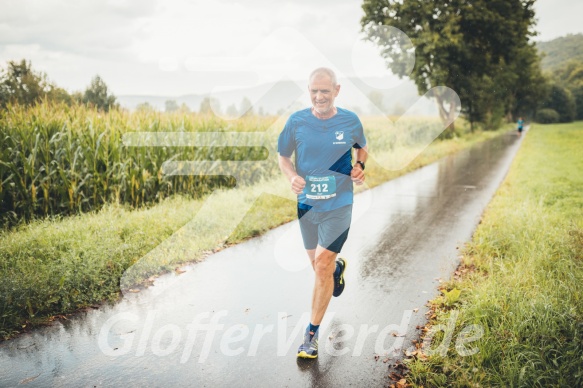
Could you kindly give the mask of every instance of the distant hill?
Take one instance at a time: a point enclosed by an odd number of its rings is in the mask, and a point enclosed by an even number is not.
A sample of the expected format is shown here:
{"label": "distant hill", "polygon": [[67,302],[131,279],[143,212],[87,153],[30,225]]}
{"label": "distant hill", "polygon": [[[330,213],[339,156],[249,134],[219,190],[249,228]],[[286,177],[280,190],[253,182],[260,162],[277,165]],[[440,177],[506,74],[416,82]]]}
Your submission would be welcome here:
{"label": "distant hill", "polygon": [[[416,86],[412,81],[406,80],[399,85],[392,88],[382,88],[383,79],[370,77],[365,79],[351,78],[339,80],[341,91],[336,102],[338,106],[353,110],[360,114],[365,114],[371,111],[371,103],[368,97],[371,92],[381,93],[385,113],[394,114],[401,114],[419,100]],[[280,82],[260,85],[248,88],[213,92],[212,97],[218,99],[222,113],[233,103],[238,109],[244,96],[250,100],[256,113],[261,108],[265,113],[274,114],[281,110],[285,110],[289,108],[296,109],[310,106],[310,101],[305,82],[297,82],[290,80],[285,80]],[[118,96],[117,100],[123,107],[134,110],[138,104],[147,102],[156,109],[163,112],[166,100],[174,100],[180,105],[184,103],[192,110],[198,111],[202,100],[209,94],[191,94],[180,96],[156,96],[124,95]],[[437,110],[435,102],[423,98],[409,114],[416,115],[437,115]]]}
{"label": "distant hill", "polygon": [[546,42],[538,42],[537,47],[541,53],[545,54],[541,63],[543,70],[550,71],[562,66],[571,60],[578,60],[583,62],[583,34],[571,34]]}

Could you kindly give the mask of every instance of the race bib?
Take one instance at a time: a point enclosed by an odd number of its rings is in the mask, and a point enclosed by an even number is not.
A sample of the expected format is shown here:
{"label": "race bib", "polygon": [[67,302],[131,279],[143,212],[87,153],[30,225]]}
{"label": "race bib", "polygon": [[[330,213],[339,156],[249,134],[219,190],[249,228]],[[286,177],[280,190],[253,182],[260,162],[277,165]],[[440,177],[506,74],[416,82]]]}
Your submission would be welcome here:
{"label": "race bib", "polygon": [[328,199],[336,196],[336,180],[334,176],[307,176],[305,180],[306,180],[306,185],[304,190],[306,194],[306,198],[311,199]]}

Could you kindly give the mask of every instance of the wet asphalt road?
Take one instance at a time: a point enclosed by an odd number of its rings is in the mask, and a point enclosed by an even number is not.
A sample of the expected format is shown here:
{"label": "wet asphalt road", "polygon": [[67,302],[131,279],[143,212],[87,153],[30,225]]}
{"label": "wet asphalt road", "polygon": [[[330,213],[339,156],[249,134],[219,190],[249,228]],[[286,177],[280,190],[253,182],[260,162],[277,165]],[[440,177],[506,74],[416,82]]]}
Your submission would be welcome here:
{"label": "wet asphalt road", "polygon": [[484,209],[505,175],[520,143],[515,134],[506,134],[391,181],[356,197],[352,227],[341,256],[348,258],[346,289],[342,296],[331,301],[320,335],[320,356],[317,360],[297,361],[295,354],[309,317],[313,274],[303,251],[297,221],[273,230],[263,236],[217,253],[202,262],[189,267],[185,274],[162,276],[151,289],[126,296],[120,303],[80,314],[68,320],[0,344],[0,387],[25,386],[214,386],[292,387],[385,386],[388,381],[388,365],[396,360],[419,334],[416,326],[425,322],[426,302],[437,295],[438,279],[448,279],[458,263],[458,247],[470,239]]}

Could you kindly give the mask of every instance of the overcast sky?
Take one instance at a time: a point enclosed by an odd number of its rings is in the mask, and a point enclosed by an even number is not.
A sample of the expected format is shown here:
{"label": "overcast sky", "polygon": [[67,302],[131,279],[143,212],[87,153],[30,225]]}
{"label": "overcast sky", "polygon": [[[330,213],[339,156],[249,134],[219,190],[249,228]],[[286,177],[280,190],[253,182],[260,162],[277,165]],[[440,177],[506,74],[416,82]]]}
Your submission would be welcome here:
{"label": "overcast sky", "polygon": [[[51,80],[70,91],[84,89],[95,74],[100,74],[116,95],[155,95],[174,96],[205,93],[217,88],[230,88],[251,86],[284,78],[304,79],[314,67],[326,64],[345,76],[388,76],[384,64],[373,47],[361,41],[359,20],[362,16],[361,1],[341,0],[326,0],[315,2],[304,0],[277,2],[265,0],[165,0],[79,0],[0,0],[0,62],[3,67],[8,60],[30,59],[34,69],[46,72]],[[539,40],[548,40],[570,33],[582,32],[583,0],[538,0],[537,5]]]}

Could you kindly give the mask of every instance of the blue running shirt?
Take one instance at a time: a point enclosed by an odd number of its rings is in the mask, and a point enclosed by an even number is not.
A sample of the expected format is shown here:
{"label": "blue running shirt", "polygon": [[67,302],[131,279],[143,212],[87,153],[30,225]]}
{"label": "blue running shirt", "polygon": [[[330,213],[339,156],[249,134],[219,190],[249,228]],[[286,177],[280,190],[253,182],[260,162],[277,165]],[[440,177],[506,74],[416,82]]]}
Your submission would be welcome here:
{"label": "blue running shirt", "polygon": [[[319,119],[312,114],[311,107],[294,113],[288,119],[278,139],[278,152],[281,156],[290,157],[295,151],[295,167],[298,174],[306,180],[306,188],[298,197],[299,208],[320,212],[333,210],[353,203],[353,184],[350,177],[350,173],[352,169],[352,148],[363,148],[366,144],[366,139],[363,132],[363,126],[355,113],[341,108],[337,108],[337,113],[329,119]],[[310,190],[311,183],[305,177],[312,176],[315,184],[318,180],[327,181],[327,178],[333,176],[335,180],[335,195],[326,199],[317,199],[307,198],[306,192]]]}

